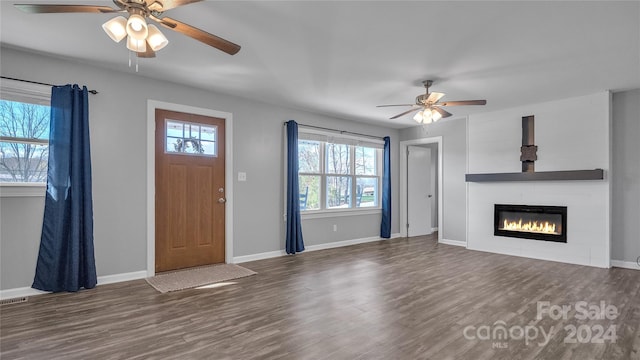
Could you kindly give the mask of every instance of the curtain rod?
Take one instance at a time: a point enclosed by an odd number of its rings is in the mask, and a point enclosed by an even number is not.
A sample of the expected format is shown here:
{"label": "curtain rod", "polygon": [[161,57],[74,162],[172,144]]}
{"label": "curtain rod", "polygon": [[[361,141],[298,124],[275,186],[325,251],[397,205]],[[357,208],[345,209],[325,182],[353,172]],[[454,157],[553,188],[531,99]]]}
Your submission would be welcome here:
{"label": "curtain rod", "polygon": [[[368,137],[376,139],[384,140],[384,138],[379,136],[375,136],[366,134],[359,133],[347,131],[339,130],[328,128],[318,126],[302,124],[299,123],[298,126],[323,130],[337,132],[341,134],[348,134],[360,136]],[[287,122],[284,122],[283,126],[286,126]]]}
{"label": "curtain rod", "polygon": [[[33,81],[15,78],[0,76],[3,79],[11,80],[29,83],[41,85],[50,86],[57,86],[51,84]],[[94,90],[88,90],[88,92],[95,95],[96,94],[98,94],[98,91]]]}

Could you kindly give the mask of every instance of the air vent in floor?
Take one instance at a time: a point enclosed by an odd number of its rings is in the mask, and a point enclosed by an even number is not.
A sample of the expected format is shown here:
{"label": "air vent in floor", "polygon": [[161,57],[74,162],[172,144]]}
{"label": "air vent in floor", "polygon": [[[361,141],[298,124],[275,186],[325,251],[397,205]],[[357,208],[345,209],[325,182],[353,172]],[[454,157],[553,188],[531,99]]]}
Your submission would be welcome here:
{"label": "air vent in floor", "polygon": [[23,303],[28,301],[28,297],[18,297],[16,298],[15,298],[0,300],[0,306],[8,305],[12,304]]}

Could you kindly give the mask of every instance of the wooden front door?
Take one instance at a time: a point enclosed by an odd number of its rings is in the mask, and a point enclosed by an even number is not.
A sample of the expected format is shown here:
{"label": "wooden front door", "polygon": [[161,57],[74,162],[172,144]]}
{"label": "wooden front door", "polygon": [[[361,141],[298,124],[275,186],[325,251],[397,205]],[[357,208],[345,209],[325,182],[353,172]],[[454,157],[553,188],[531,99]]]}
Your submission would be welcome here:
{"label": "wooden front door", "polygon": [[225,124],[224,119],[192,114],[156,109],[155,166],[155,267],[157,272],[225,262]]}

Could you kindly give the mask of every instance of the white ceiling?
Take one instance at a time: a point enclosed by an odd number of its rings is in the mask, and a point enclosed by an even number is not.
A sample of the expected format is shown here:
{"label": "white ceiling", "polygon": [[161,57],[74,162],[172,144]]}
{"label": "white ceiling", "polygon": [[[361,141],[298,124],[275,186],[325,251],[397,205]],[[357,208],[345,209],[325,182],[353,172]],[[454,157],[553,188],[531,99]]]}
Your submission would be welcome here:
{"label": "white ceiling", "polygon": [[[410,117],[394,120],[387,119],[405,108],[375,108],[378,104],[411,103],[424,89],[420,81],[427,79],[436,80],[432,90],[447,93],[443,100],[487,99],[487,106],[467,106],[446,108],[457,116],[609,90],[616,91],[640,87],[640,1],[586,1],[553,2],[417,1],[203,1],[167,11],[166,15],[222,37],[243,46],[238,54],[231,56],[180,34],[161,28],[171,43],[153,59],[141,59],[139,74],[219,92],[353,120],[375,122],[400,128],[416,125]],[[104,14],[24,14],[12,6],[16,3],[44,3],[45,1],[0,1],[0,38],[3,45],[66,57],[134,74],[134,70],[128,67],[128,52],[123,43],[116,44],[102,31],[101,24],[115,15]],[[61,1],[47,3],[114,5],[109,1]],[[10,69],[3,69],[3,75],[10,76]]]}

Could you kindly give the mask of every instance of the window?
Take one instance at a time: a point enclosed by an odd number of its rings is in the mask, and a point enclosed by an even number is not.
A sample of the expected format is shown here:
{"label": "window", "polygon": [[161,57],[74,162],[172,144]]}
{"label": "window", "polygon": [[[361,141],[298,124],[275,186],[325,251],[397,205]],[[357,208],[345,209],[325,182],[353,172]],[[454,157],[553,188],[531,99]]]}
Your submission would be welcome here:
{"label": "window", "polygon": [[23,183],[45,183],[47,176],[48,147],[50,115],[50,87],[24,83],[3,79],[0,94],[0,183],[10,184]]}
{"label": "window", "polygon": [[217,156],[216,146],[217,126],[210,126],[194,123],[188,123],[176,120],[166,120],[166,145],[165,149],[166,153],[176,153],[192,155],[209,156]]}
{"label": "window", "polygon": [[301,211],[313,211],[346,209],[379,208],[380,198],[381,151],[382,143],[366,140],[344,137],[337,138],[314,131],[309,133],[300,131],[298,143],[299,169],[299,183]]}

